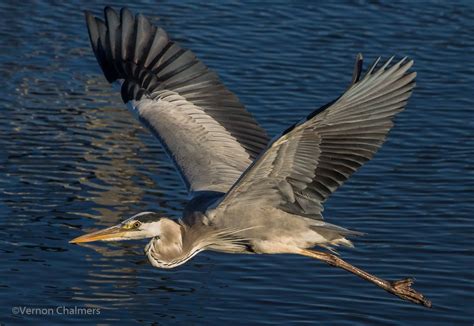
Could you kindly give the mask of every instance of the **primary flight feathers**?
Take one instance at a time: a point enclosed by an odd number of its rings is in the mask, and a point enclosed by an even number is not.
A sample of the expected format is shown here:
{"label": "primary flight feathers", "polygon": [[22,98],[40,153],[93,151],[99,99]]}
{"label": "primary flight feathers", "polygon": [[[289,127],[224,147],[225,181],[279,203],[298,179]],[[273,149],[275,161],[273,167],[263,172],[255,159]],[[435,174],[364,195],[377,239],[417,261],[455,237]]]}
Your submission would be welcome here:
{"label": "primary flight feathers", "polygon": [[137,112],[140,120],[160,139],[180,171],[190,191],[227,191],[247,167],[267,145],[269,139],[265,132],[245,109],[236,96],[223,85],[216,74],[199,61],[191,51],[183,49],[171,40],[163,29],[151,25],[147,18],[139,14],[135,16],[127,9],[122,9],[119,14],[110,7],[105,7],[105,22],[86,11],[86,19],[92,46],[97,59],[108,81],[122,83],[121,92],[123,101],[132,104]]}

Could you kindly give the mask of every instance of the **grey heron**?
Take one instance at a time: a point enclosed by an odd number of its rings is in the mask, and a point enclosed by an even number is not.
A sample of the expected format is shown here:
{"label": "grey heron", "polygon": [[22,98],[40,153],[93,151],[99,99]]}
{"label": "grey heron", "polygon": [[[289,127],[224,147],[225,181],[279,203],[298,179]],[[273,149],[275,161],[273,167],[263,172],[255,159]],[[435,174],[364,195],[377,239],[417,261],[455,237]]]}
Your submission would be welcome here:
{"label": "grey heron", "polygon": [[104,20],[85,13],[92,48],[107,81],[120,85],[122,99],[134,114],[160,141],[177,168],[189,192],[190,199],[180,219],[174,220],[152,212],[139,213],[114,226],[77,237],[69,242],[114,241],[151,238],[144,251],[153,266],[160,268],[173,268],[184,263],[203,250],[231,253],[264,254],[296,254],[311,257],[348,271],[403,299],[430,307],[430,301],[411,287],[413,280],[409,278],[396,281],[387,281],[349,264],[337,255],[334,248],[340,245],[352,247],[351,237],[360,233],[324,221],[322,213],[325,200],[380,148],[393,124],[393,117],[404,109],[415,85],[416,72],[408,72],[414,62],[405,58],[394,64],[392,58],[381,65],[379,57],[362,76],[362,55],[357,55],[351,83],[340,97],[318,109],[271,140],[233,93],[226,88],[215,73],[198,60],[194,54],[171,40],[163,29],[153,25],[141,13],[135,16],[125,7],[119,13],[106,6]]}

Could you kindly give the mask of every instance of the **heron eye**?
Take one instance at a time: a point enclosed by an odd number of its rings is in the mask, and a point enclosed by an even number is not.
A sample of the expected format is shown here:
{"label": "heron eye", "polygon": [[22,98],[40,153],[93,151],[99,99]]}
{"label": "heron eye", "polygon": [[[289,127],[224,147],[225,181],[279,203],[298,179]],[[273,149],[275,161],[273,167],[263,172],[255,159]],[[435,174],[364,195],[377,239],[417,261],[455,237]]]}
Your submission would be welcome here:
{"label": "heron eye", "polygon": [[140,227],[141,223],[139,221],[136,221],[135,223],[134,221],[133,228],[136,228]]}

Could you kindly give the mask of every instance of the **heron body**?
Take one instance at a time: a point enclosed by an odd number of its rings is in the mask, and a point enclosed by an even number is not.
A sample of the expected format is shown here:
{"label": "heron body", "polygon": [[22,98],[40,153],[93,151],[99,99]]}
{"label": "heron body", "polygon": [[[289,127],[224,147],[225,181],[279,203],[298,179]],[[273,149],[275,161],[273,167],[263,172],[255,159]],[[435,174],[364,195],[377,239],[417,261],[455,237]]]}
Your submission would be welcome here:
{"label": "heron body", "polygon": [[412,91],[416,74],[409,71],[414,61],[405,59],[393,64],[391,59],[379,66],[380,57],[362,76],[362,55],[357,56],[351,83],[340,97],[316,110],[271,140],[233,93],[224,86],[214,72],[209,69],[190,51],[182,48],[170,39],[164,30],[154,26],[142,15],[134,15],[126,8],[118,13],[110,7],[105,7],[105,22],[86,11],[86,19],[92,48],[107,80],[120,86],[121,97],[134,114],[160,141],[177,168],[190,194],[190,199],[180,220],[173,220],[152,212],[140,213],[115,226],[75,238],[70,242],[77,243],[100,240],[109,241],[151,238],[144,251],[153,266],[161,268],[173,268],[184,263],[203,250],[210,250],[231,253],[271,254],[288,253],[308,256],[347,270],[404,299],[427,306],[432,303],[410,287],[411,279],[389,282],[356,268],[330,252],[312,250],[317,246],[333,251],[337,245],[353,246],[350,238],[361,233],[328,223],[323,218],[323,202],[380,148],[393,124],[394,116],[403,110]]}

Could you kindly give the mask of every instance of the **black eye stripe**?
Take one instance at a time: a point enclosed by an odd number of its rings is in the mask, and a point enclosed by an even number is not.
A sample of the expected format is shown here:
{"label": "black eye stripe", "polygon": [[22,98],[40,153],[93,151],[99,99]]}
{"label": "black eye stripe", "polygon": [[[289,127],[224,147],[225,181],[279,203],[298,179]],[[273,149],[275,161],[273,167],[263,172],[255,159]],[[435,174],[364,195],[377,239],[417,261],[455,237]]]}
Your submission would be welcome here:
{"label": "black eye stripe", "polygon": [[143,223],[154,222],[159,221],[161,217],[160,216],[159,214],[155,213],[150,213],[136,217],[136,221],[137,220]]}

